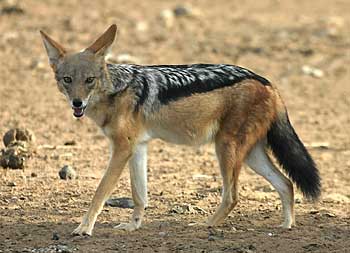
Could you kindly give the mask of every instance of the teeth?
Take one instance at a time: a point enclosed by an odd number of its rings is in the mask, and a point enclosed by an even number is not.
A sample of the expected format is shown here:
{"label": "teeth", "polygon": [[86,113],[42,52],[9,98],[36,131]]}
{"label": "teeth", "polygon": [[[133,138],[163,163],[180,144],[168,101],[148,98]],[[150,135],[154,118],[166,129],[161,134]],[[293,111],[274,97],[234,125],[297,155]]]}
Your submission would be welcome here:
{"label": "teeth", "polygon": [[83,116],[84,112],[84,109],[86,108],[73,108],[73,114],[75,117],[79,117]]}

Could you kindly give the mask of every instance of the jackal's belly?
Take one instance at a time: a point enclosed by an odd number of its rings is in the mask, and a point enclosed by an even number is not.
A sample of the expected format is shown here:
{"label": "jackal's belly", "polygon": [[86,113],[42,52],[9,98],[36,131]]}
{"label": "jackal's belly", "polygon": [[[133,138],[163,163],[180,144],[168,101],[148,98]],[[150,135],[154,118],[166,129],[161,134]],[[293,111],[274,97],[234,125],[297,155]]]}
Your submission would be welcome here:
{"label": "jackal's belly", "polygon": [[194,146],[201,145],[212,142],[218,130],[218,122],[212,122],[205,126],[199,126],[195,124],[190,124],[184,125],[186,124],[180,123],[172,126],[166,125],[167,126],[162,125],[152,128],[148,133],[154,138],[158,138],[171,143],[185,145],[192,145]]}

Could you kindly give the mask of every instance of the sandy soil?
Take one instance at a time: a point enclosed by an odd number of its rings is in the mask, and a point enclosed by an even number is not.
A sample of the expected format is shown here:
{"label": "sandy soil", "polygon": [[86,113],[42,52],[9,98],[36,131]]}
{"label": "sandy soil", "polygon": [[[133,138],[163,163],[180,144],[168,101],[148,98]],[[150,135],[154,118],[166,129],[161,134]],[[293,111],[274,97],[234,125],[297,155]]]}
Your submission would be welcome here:
{"label": "sandy soil", "polygon": [[[193,7],[193,12],[171,18],[164,18],[164,10],[183,5],[181,1],[116,1],[112,0],[94,1],[38,1],[32,0],[22,1],[13,9],[13,1],[0,0],[0,132],[1,136],[11,127],[25,127],[35,132],[38,149],[28,162],[24,171],[0,170],[0,252],[247,252],[350,252],[350,113],[350,71],[350,5],[348,0],[246,1],[185,1]],[[129,233],[113,229],[114,225],[127,220],[132,210],[106,207],[99,217],[92,237],[71,237],[70,233],[77,225],[88,206],[108,161],[108,144],[89,119],[75,120],[67,103],[57,90],[38,31],[42,28],[72,50],[79,50],[86,46],[112,23],[117,23],[119,27],[118,41],[113,50],[114,55],[127,54],[136,57],[142,64],[165,64],[202,62],[229,63],[245,66],[268,78],[278,86],[289,110],[292,122],[318,164],[323,180],[322,198],[317,204],[309,203],[296,192],[296,216],[297,226],[288,231],[277,227],[281,222],[281,205],[276,192],[261,178],[247,168],[243,169],[240,179],[240,202],[222,226],[213,231],[201,226],[187,226],[193,222],[202,222],[218,206],[221,185],[218,166],[211,145],[197,149],[171,145],[156,141],[151,143],[149,153],[149,207],[142,229]],[[59,180],[58,170],[65,164],[76,167],[79,179],[67,181]],[[112,196],[130,196],[128,173],[126,169]],[[63,146],[66,141],[75,141],[77,145]]]}

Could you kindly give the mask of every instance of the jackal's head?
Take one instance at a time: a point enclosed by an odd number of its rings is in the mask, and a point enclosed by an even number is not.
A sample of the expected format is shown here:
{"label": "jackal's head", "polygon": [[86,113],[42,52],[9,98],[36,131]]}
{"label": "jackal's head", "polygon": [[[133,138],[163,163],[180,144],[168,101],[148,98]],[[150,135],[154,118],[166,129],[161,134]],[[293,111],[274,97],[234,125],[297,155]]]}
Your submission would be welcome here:
{"label": "jackal's head", "polygon": [[105,63],[104,59],[115,38],[117,28],[115,24],[114,24],[90,46],[84,50],[78,53],[68,53],[65,48],[55,41],[42,31],[40,31],[48,56],[50,64],[55,74],[55,76],[59,90],[67,97],[74,112],[73,113],[75,117],[80,117],[84,115],[85,110],[91,101],[95,91],[103,88],[104,80],[106,80]]}

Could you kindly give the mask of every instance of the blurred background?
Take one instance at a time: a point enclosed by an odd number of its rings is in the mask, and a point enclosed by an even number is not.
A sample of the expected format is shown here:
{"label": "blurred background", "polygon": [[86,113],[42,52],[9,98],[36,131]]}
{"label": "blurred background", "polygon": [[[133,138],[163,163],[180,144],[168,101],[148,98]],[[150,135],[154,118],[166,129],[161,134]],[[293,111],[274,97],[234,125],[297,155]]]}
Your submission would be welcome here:
{"label": "blurred background", "polygon": [[[2,137],[8,129],[19,127],[31,130],[36,138],[35,146],[23,170],[0,169],[0,252],[53,252],[59,249],[83,252],[119,251],[140,252],[308,252],[346,252],[350,246],[349,233],[350,193],[350,98],[350,25],[350,4],[348,0],[301,0],[289,1],[267,0],[260,1],[216,0],[165,1],[109,0],[96,1],[60,0],[0,0],[0,133]],[[100,216],[92,238],[72,238],[68,235],[78,223],[87,208],[108,160],[108,144],[89,119],[75,120],[67,102],[57,89],[38,30],[43,30],[68,49],[78,51],[88,46],[113,23],[118,25],[118,37],[108,61],[117,63],[152,64],[226,63],[246,67],[267,78],[277,86],[289,110],[292,123],[319,165],[323,182],[323,196],[319,204],[307,203],[296,191],[296,209],[298,228],[287,231],[276,228],[282,220],[278,195],[267,183],[248,169],[242,170],[241,181],[240,202],[225,223],[215,232],[208,231],[205,227],[187,226],[188,223],[204,221],[216,208],[220,200],[221,180],[213,149],[210,145],[196,149],[166,144],[160,141],[152,141],[149,153],[149,207],[144,228],[130,234],[112,229],[118,222],[127,220],[132,210],[106,207]],[[130,196],[128,173],[126,169],[113,196]],[[77,179],[64,181],[59,178],[58,171],[64,165],[72,166],[78,175]]]}

